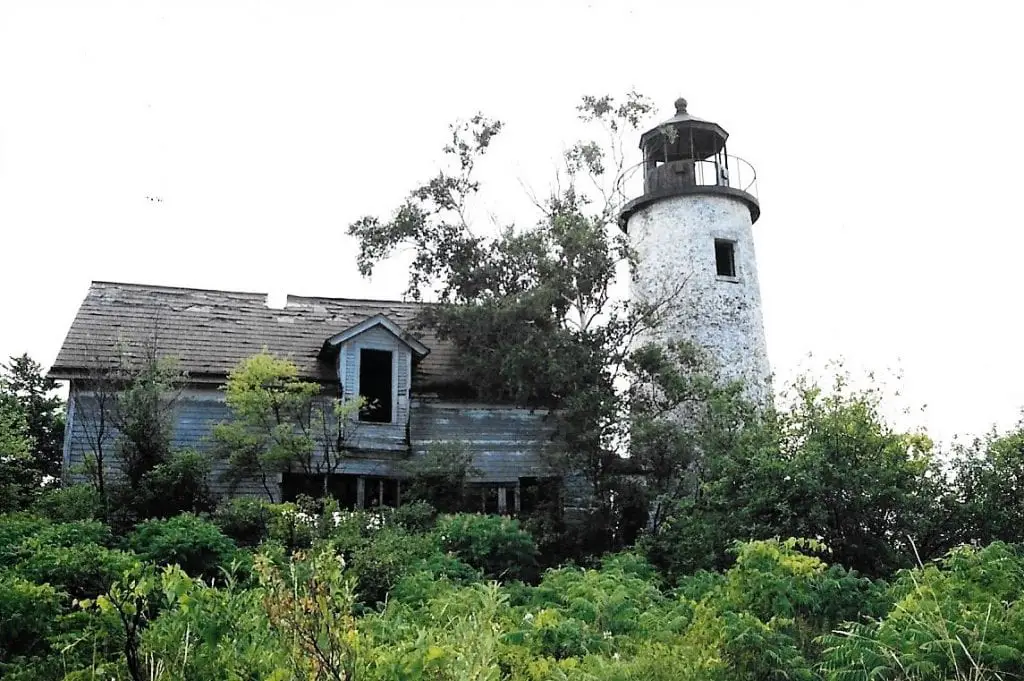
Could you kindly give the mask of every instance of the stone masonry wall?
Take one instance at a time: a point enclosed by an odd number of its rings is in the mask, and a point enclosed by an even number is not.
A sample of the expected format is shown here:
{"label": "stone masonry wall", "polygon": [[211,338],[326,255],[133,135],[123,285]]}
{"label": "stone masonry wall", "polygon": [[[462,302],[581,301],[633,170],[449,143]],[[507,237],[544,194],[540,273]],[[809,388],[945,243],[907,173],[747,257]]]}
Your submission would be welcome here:
{"label": "stone masonry wall", "polygon": [[[660,335],[666,340],[689,340],[704,348],[715,359],[724,379],[743,379],[749,397],[762,403],[769,398],[769,366],[767,355],[750,213],[745,203],[732,197],[695,194],[659,199],[630,216],[627,227],[633,247],[638,251],[639,279],[633,286],[632,297],[647,300],[663,299],[683,284]],[[716,275],[715,239],[734,241],[736,276],[729,278]]]}

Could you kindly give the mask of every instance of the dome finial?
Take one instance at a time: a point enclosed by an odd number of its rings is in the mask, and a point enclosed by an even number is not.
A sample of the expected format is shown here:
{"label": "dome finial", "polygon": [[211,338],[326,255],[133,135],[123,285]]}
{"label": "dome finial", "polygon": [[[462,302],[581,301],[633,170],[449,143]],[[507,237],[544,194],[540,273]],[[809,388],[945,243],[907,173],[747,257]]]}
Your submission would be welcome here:
{"label": "dome finial", "polygon": [[687,113],[687,106],[688,104],[686,98],[680,97],[675,100],[675,108],[677,114],[683,114]]}

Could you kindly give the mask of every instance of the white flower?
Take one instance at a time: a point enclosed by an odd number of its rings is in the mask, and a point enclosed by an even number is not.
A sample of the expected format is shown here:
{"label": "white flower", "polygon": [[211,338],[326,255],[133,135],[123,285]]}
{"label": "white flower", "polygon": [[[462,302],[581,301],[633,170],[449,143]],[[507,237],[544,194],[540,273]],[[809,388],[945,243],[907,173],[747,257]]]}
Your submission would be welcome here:
{"label": "white flower", "polygon": [[533,620],[534,616],[532,613],[528,612],[524,615],[524,621],[529,622]]}
{"label": "white flower", "polygon": [[607,640],[612,638],[612,633],[609,631],[604,631],[603,634],[603,638]]}
{"label": "white flower", "polygon": [[335,510],[332,514],[332,518],[335,528],[341,523],[342,517],[341,513]]}
{"label": "white flower", "polygon": [[616,652],[612,655],[612,659],[617,661],[620,660],[620,654],[617,652]]}
{"label": "white flower", "polygon": [[787,475],[784,477],[784,481],[789,481],[791,480],[791,476]]}

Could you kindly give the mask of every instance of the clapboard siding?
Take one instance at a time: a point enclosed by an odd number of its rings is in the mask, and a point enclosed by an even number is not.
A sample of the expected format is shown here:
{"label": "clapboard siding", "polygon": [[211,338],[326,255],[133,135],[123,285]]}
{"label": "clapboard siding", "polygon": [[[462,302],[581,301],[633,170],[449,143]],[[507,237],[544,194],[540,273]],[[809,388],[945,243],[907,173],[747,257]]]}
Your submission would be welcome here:
{"label": "clapboard siding", "polygon": [[409,397],[411,373],[411,351],[407,345],[384,328],[377,325],[355,336],[341,346],[339,355],[340,379],[346,398],[352,399],[359,394],[360,350],[365,349],[385,350],[392,352],[393,402],[393,420],[392,424],[358,423],[351,434],[350,446],[362,450],[408,452],[407,432],[410,414],[410,402]]}
{"label": "clapboard siding", "polygon": [[[360,447],[344,459],[335,472],[343,474],[402,478],[408,475],[410,462],[427,454],[434,443],[461,442],[471,454],[481,482],[514,482],[523,477],[540,477],[549,474],[544,455],[552,445],[556,426],[554,417],[549,411],[447,401],[422,396],[408,402],[410,418],[408,443],[403,432],[389,439],[381,432],[394,432],[393,426],[358,423],[349,444]],[[190,389],[178,399],[174,407],[173,448],[210,453],[213,445],[211,434],[214,425],[231,417],[220,390],[213,389]],[[86,454],[93,448],[97,407],[95,399],[88,394],[77,394],[73,409],[69,409],[67,464],[70,477],[78,481],[84,480],[81,470]],[[231,490],[222,478],[227,464],[211,456],[211,485],[215,493],[266,497],[267,493],[259,480],[247,480]],[[104,443],[110,476],[116,476],[114,444],[117,433],[110,429]],[[269,483],[275,496],[279,493],[280,476],[275,476]]]}
{"label": "clapboard siding", "polygon": [[479,471],[481,480],[488,482],[512,482],[521,477],[545,476],[548,472],[544,454],[552,445],[556,427],[554,415],[548,411],[434,400],[422,398],[413,401],[410,428],[412,456],[424,456],[434,442],[461,442],[473,456],[473,466]]}
{"label": "clapboard siding", "polygon": [[[172,449],[193,449],[202,453],[209,453],[212,447],[211,434],[216,423],[230,419],[230,413],[219,390],[188,390],[173,403]],[[69,408],[68,439],[65,456],[65,474],[71,482],[84,482],[86,478],[82,471],[86,456],[95,449],[98,438],[99,409],[96,397],[89,393],[80,392],[73,387],[72,397],[73,407]],[[238,496],[268,496],[262,485],[257,479],[240,481],[232,491],[223,480],[226,463],[211,456],[211,489],[218,497],[233,493]],[[108,479],[115,479],[120,475],[115,452],[116,429],[107,422],[103,442],[103,449]],[[276,491],[279,477],[275,476],[271,490]]]}

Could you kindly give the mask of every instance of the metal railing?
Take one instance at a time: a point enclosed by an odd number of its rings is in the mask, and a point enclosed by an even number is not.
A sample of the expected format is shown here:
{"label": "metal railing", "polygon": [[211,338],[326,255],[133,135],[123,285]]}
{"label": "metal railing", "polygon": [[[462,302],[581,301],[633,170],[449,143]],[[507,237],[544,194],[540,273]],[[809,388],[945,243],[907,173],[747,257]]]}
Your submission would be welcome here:
{"label": "metal railing", "polygon": [[628,178],[625,183],[626,194],[636,197],[649,191],[676,186],[724,186],[743,191],[758,199],[756,170],[750,163],[739,157],[731,155],[720,155],[705,160],[662,163],[649,171],[644,163],[638,164],[625,173]]}

